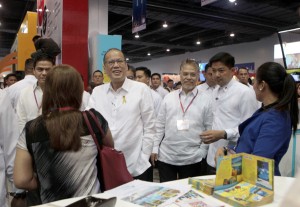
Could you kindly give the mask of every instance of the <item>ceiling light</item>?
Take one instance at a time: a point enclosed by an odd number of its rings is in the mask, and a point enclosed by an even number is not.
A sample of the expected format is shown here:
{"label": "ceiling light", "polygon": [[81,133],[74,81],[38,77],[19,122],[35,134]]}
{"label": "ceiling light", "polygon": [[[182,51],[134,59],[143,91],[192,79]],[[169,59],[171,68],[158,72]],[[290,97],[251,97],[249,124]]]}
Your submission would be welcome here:
{"label": "ceiling light", "polygon": [[230,33],[230,37],[234,37],[236,35],[234,33]]}
{"label": "ceiling light", "polygon": [[171,52],[170,51],[169,47],[168,49],[166,49],[167,52]]}
{"label": "ceiling light", "polygon": [[234,2],[237,0],[229,0],[229,2],[233,3]]}
{"label": "ceiling light", "polygon": [[163,25],[164,28],[167,28],[168,27],[168,23],[167,25],[166,20]]}
{"label": "ceiling light", "polygon": [[140,37],[138,33],[136,33],[135,36],[135,38],[139,38]]}
{"label": "ceiling light", "polygon": [[202,44],[201,43],[199,40],[195,43],[198,45]]}
{"label": "ceiling light", "polygon": [[0,21],[0,27],[2,25]]}
{"label": "ceiling light", "polygon": [[151,56],[151,53],[149,51],[147,55],[150,56]]}
{"label": "ceiling light", "polygon": [[2,4],[0,4],[0,9],[2,6]]}
{"label": "ceiling light", "polygon": [[129,58],[126,58],[126,61],[129,61]]}

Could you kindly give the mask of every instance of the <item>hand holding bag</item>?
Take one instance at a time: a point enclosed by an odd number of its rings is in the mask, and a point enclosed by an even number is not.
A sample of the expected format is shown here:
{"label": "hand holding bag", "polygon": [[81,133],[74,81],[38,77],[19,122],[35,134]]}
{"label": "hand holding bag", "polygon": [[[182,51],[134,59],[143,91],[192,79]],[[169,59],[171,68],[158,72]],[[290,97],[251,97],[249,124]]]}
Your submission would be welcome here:
{"label": "hand holding bag", "polygon": [[92,111],[84,111],[83,116],[90,133],[93,138],[98,150],[99,159],[98,166],[98,172],[100,169],[100,184],[102,192],[119,186],[128,182],[132,181],[133,179],[127,168],[124,155],[121,151],[118,151],[113,148],[102,145],[104,144],[99,145],[96,135],[90,124],[90,120],[87,115],[89,115],[97,126],[100,131],[100,133],[103,140],[105,137],[103,130],[98,120]]}

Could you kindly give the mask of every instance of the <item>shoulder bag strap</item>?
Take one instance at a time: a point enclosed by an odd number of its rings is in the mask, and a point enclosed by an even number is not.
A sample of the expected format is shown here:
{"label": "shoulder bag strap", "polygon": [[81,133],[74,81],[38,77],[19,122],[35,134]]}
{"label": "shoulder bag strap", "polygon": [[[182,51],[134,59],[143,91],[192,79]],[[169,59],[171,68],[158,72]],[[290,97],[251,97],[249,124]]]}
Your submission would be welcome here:
{"label": "shoulder bag strap", "polygon": [[92,128],[89,120],[87,116],[86,111],[81,112],[83,113],[83,116],[86,124],[92,137],[93,137],[93,139],[98,149],[98,150],[100,154],[101,148],[96,137],[96,135]]}
{"label": "shoulder bag strap", "polygon": [[100,131],[102,138],[103,140],[105,137],[105,135],[101,125],[100,126],[99,120],[98,120],[93,112],[89,110],[90,111],[87,111],[93,119],[97,126]]}

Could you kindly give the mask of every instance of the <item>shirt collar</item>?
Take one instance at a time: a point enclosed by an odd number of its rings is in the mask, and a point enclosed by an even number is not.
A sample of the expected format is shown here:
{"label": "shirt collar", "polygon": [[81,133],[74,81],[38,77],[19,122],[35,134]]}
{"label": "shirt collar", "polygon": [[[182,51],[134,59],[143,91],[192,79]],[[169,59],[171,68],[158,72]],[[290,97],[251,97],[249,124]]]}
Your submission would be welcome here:
{"label": "shirt collar", "polygon": [[195,96],[196,96],[198,90],[197,87],[194,87],[194,89],[192,91],[187,94],[185,94],[185,92],[181,89],[183,88],[178,89],[179,93],[179,94],[183,94],[187,95],[192,93],[194,97]]}
{"label": "shirt collar", "polygon": [[[116,91],[115,92],[121,91],[122,90],[126,90],[124,91],[128,92],[131,85],[133,81],[134,80],[131,80],[127,78],[125,78],[125,80],[122,86]],[[110,82],[109,85],[107,92],[111,91],[115,91],[114,90],[112,87],[111,83]]]}
{"label": "shirt collar", "polygon": [[229,87],[230,88],[234,83],[236,81],[232,78],[228,83],[227,85],[220,87],[219,86],[219,90],[227,91]]}
{"label": "shirt collar", "polygon": [[33,89],[36,90],[40,89],[42,88],[38,85],[38,81],[36,81],[33,86]]}

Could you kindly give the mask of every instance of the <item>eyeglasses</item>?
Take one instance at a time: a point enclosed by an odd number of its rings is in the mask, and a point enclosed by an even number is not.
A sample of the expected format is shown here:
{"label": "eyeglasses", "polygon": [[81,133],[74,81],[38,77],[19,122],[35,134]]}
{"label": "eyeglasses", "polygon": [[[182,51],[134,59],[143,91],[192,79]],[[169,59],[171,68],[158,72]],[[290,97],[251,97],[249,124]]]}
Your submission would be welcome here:
{"label": "eyeglasses", "polygon": [[123,59],[119,59],[115,60],[110,60],[105,62],[105,64],[106,64],[111,67],[114,66],[115,62],[116,63],[119,65],[121,65],[125,63],[125,60]]}

